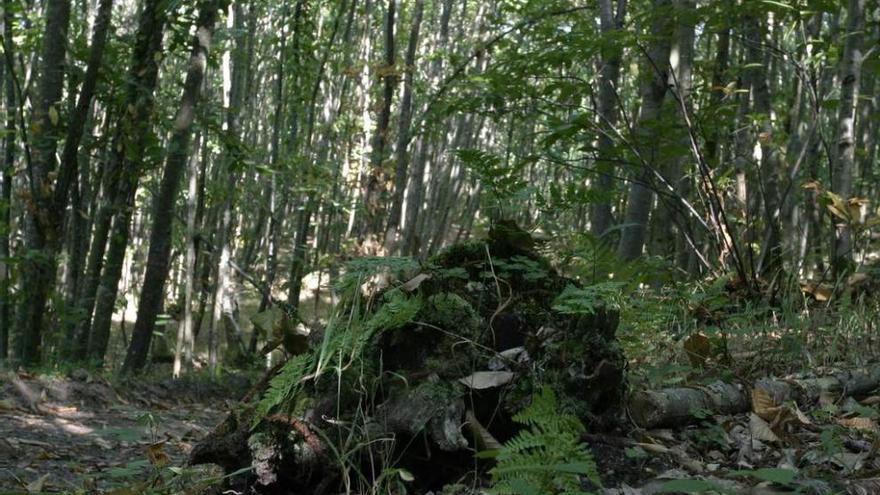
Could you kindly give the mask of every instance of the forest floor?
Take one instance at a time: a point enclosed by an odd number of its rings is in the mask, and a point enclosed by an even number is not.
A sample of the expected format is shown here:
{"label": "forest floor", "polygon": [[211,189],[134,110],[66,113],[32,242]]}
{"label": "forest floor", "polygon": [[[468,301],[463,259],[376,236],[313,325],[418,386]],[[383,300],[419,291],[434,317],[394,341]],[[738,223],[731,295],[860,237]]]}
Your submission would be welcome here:
{"label": "forest floor", "polygon": [[193,445],[221,421],[227,412],[224,400],[242,396],[250,382],[241,376],[220,383],[203,380],[112,382],[77,369],[71,377],[6,373],[0,380],[0,493],[78,492],[85,493],[123,489],[120,493],[129,493],[129,487],[137,484],[161,482],[159,467],[181,466]]}

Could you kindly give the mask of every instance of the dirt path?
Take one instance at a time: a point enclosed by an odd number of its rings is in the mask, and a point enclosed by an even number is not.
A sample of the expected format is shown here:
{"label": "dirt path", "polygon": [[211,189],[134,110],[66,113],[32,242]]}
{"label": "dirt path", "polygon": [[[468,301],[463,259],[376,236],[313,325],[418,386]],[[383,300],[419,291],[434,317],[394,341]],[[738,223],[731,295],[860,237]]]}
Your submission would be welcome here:
{"label": "dirt path", "polygon": [[222,393],[218,390],[187,390],[188,385],[174,386],[167,383],[112,385],[105,380],[83,377],[79,379],[53,378],[6,374],[0,387],[0,492],[11,490],[33,492],[111,489],[147,479],[155,472],[154,463],[168,466],[181,465],[195,442],[204,436],[225,414],[224,398],[233,397],[233,392]]}

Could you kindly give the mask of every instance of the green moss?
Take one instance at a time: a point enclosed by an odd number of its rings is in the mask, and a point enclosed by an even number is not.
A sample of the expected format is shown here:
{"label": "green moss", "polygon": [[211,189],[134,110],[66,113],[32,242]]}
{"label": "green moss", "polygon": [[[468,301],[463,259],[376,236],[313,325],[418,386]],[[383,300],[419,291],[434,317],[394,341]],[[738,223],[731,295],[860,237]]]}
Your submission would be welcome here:
{"label": "green moss", "polygon": [[429,297],[418,317],[420,321],[433,325],[447,331],[466,337],[474,338],[478,335],[483,325],[482,319],[472,305],[462,297],[456,294],[443,292]]}
{"label": "green moss", "polygon": [[486,258],[486,243],[481,241],[468,241],[450,246],[442,250],[436,255],[429,259],[429,263],[443,268],[460,267],[476,262],[483,262]]}

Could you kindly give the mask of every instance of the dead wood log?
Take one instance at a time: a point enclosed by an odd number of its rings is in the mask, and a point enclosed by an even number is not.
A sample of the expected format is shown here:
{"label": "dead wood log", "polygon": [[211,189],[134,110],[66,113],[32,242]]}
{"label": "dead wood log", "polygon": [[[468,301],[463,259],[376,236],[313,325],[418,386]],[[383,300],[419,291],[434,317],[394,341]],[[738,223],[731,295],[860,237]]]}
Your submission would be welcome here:
{"label": "dead wood log", "polygon": [[[749,411],[751,400],[751,391],[739,386],[718,381],[706,387],[679,387],[635,392],[628,403],[630,416],[637,425],[643,428],[678,426],[694,423],[707,414],[737,414]],[[805,408],[822,400],[835,401],[848,397],[862,397],[880,387],[880,364],[849,370],[840,370],[821,376],[795,376],[782,379],[763,378],[756,381],[753,388],[765,391],[777,404],[792,401]]]}

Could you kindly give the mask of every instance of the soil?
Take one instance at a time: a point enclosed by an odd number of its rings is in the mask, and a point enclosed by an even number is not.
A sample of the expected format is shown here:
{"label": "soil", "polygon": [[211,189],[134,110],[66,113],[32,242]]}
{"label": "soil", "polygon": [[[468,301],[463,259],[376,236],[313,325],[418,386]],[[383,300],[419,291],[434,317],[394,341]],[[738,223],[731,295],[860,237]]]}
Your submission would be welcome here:
{"label": "soil", "polygon": [[72,377],[53,377],[8,373],[0,376],[0,491],[49,492],[83,490],[87,493],[127,486],[155,477],[159,465],[181,466],[192,446],[213,428],[228,412],[224,400],[242,396],[248,381],[237,378],[222,384],[203,380],[144,381],[117,383],[77,370]]}

